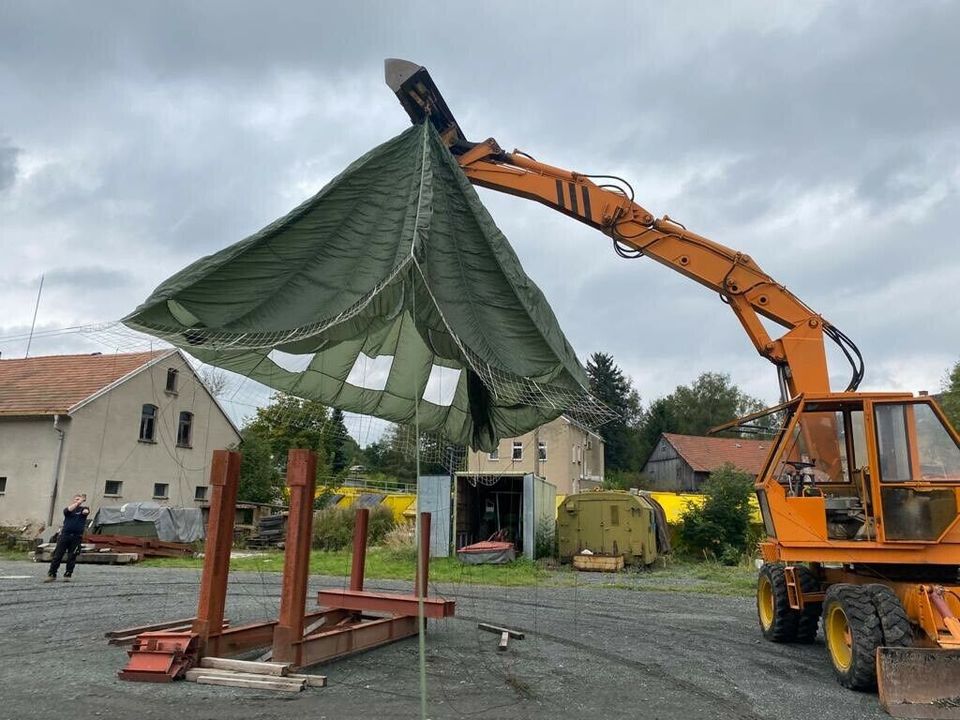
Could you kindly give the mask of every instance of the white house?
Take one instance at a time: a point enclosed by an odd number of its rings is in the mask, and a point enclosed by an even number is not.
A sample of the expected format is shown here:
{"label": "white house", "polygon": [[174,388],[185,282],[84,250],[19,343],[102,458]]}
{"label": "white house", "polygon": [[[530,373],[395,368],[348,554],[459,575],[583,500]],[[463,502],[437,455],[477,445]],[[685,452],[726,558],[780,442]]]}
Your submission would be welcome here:
{"label": "white house", "polygon": [[170,506],[199,507],[209,497],[208,481],[212,452],[240,442],[239,431],[178,349],[136,353],[43,356],[0,361],[0,526],[59,526],[61,510],[75,493],[86,492],[92,512],[102,505],[118,505],[131,501],[151,501]]}

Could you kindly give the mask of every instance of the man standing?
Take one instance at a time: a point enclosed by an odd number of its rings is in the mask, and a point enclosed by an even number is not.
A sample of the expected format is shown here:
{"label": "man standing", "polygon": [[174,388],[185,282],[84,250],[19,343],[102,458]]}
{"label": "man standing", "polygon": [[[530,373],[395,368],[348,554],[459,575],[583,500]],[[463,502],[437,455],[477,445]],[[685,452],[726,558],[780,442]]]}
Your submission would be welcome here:
{"label": "man standing", "polygon": [[70,505],[63,509],[64,520],[45,582],[55,581],[60,564],[66,553],[66,568],[64,576],[64,581],[70,581],[77,558],[80,552],[83,535],[89,513],[89,508],[82,506],[86,499],[86,495],[82,493],[75,496]]}

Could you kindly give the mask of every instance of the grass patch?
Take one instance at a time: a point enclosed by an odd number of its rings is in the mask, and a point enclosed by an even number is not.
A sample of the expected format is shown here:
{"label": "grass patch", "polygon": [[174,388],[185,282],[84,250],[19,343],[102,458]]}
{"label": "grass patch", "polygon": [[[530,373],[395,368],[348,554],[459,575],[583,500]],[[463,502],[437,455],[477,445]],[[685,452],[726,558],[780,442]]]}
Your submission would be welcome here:
{"label": "grass patch", "polygon": [[620,589],[712,594],[745,597],[751,597],[756,593],[757,571],[753,565],[726,566],[715,562],[695,562],[680,560],[671,560],[663,567],[658,567],[648,572],[620,577],[607,583],[603,583],[603,587]]}
{"label": "grass patch", "polygon": [[[532,561],[521,559],[506,565],[494,566],[490,565],[470,566],[460,564],[456,558],[435,558],[430,562],[430,580],[441,582],[504,586],[524,586],[541,584],[548,581],[553,574]],[[366,579],[393,579],[413,581],[415,565],[414,553],[390,550],[383,548],[369,548],[366,559],[365,574]],[[310,574],[345,577],[350,576],[351,558],[349,551],[312,551],[310,559]],[[233,557],[229,566],[232,571],[281,572],[283,568],[283,553],[274,551],[267,551],[247,557]],[[157,558],[144,560],[140,565],[148,567],[200,569],[203,559],[191,558]]]}

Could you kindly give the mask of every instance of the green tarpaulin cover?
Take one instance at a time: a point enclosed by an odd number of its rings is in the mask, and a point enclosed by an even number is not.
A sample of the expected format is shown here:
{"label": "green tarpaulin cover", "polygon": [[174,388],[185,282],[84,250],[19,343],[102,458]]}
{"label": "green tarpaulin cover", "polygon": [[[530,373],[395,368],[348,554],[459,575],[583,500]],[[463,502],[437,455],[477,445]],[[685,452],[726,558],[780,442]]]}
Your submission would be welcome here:
{"label": "green tarpaulin cover", "polygon": [[124,322],[129,327],[165,338],[203,361],[248,376],[273,388],[348,411],[372,415],[400,423],[413,423],[417,414],[421,430],[444,433],[451,441],[490,451],[501,437],[517,436],[568,411],[596,405],[586,393],[587,378],[545,298],[523,270],[515,254],[430,123],[415,126],[362,156],[311,199],[255,234],[215,254],[200,259],[164,282]]}

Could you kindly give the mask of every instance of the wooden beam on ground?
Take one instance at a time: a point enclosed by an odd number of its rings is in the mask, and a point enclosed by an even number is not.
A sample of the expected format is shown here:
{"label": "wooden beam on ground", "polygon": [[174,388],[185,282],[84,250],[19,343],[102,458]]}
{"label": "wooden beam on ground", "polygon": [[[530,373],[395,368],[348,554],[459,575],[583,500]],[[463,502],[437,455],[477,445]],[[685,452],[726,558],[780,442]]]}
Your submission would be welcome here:
{"label": "wooden beam on ground", "polygon": [[501,633],[500,640],[498,646],[498,651],[503,651],[507,650],[510,635],[509,631],[504,631]]}
{"label": "wooden beam on ground", "polygon": [[286,676],[286,678],[301,679],[305,681],[307,687],[326,687],[327,683],[327,676],[321,675],[297,674],[291,673]]}
{"label": "wooden beam on ground", "polygon": [[248,675],[240,674],[232,676],[216,674],[212,675],[195,675],[195,683],[265,690],[273,690],[289,692],[302,692],[306,686],[306,680],[290,680],[286,678],[276,677],[272,679],[257,679]]}
{"label": "wooden beam on ground", "polygon": [[508,633],[511,638],[518,639],[524,639],[524,632],[519,631],[486,623],[478,623],[478,629],[490,632],[497,634]]}
{"label": "wooden beam on ground", "polygon": [[200,661],[200,668],[209,668],[246,673],[280,676],[288,675],[291,663],[279,663],[248,661],[214,657],[203,657]]}

